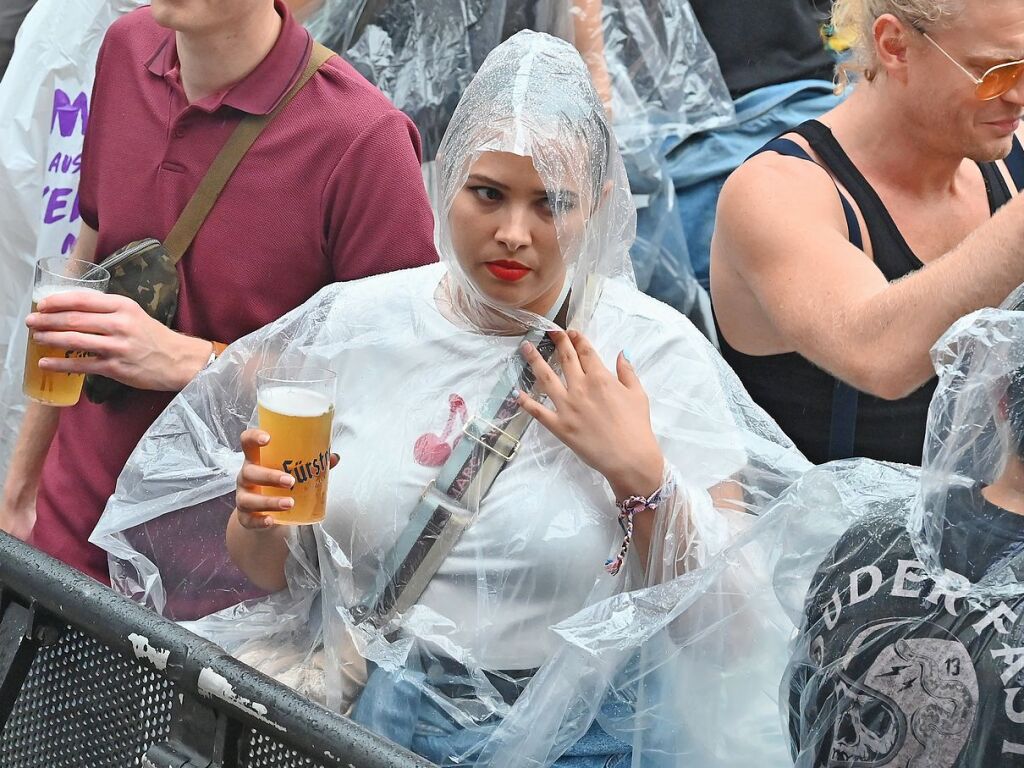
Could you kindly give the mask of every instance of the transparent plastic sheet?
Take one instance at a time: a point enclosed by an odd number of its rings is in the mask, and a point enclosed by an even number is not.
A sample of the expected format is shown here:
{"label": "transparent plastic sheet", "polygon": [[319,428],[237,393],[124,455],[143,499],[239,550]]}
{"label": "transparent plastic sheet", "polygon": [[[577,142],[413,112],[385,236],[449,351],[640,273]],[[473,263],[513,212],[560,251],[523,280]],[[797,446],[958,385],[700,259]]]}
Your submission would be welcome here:
{"label": "transparent plastic sheet", "polygon": [[[910,526],[922,561],[944,589],[992,598],[1011,599],[1024,594],[1024,587],[1018,574],[1023,561],[1014,553],[996,562],[966,560],[953,576],[945,559],[964,542],[957,539],[956,529],[965,496],[977,497],[977,489],[990,486],[1014,471],[1018,454],[1024,453],[1024,322],[1019,313],[1003,309],[978,312],[956,323],[933,351],[942,386],[931,404],[923,461],[921,503],[917,506]],[[1002,305],[1024,311],[1024,286],[1013,293]]]}
{"label": "transparent plastic sheet", "polygon": [[[465,92],[438,152],[438,172],[444,197],[440,264],[326,288],[300,308],[234,344],[180,394],[138,445],[91,540],[110,553],[113,587],[172,616],[274,674],[323,670],[322,699],[344,711],[356,700],[355,718],[400,744],[426,750],[414,731],[424,723],[447,732],[439,759],[458,764],[549,764],[577,743],[597,715],[625,750],[653,736],[648,722],[629,714],[632,681],[641,669],[630,660],[641,649],[653,663],[681,652],[676,645],[640,646],[683,606],[684,586],[808,465],[773,422],[752,402],[717,353],[684,317],[635,290],[628,254],[635,219],[626,175],[604,112],[583,62],[571,45],[526,31],[498,46]],[[473,193],[466,180],[483,161],[529,156],[547,192],[567,276],[569,325],[584,331],[607,367],[625,347],[650,398],[652,425],[665,454],[667,497],[657,513],[654,551],[646,575],[635,547],[617,577],[603,569],[623,538],[608,483],[537,423],[527,428],[517,454],[485,497],[442,498],[445,490],[432,487],[444,455],[465,445],[478,462],[489,452],[470,437],[503,375],[514,381],[522,334],[552,328],[551,320],[500,303],[481,290],[464,264],[466,234],[451,228],[460,196]],[[262,597],[228,561],[223,536],[240,464],[239,434],[255,422],[255,371],[270,364],[327,366],[338,374],[332,449],[342,458],[331,474],[327,518],[321,525],[291,531],[286,591]],[[417,602],[378,628],[356,609],[373,595],[388,553],[425,492],[448,508],[464,531]],[[563,638],[608,633],[619,626],[618,648],[581,658]],[[504,734],[525,727],[531,738],[513,750]]]}
{"label": "transparent plastic sheet", "polygon": [[86,126],[96,56],[107,28],[116,18],[142,4],[140,0],[39,0],[26,18],[19,32],[15,53],[0,86],[0,357],[5,362],[0,377],[0,475],[5,474],[25,405],[21,390],[27,332],[21,320],[28,314],[33,265],[37,258],[69,253],[81,226],[76,199],[82,143]]}
{"label": "transparent plastic sheet", "polygon": [[715,56],[687,0],[601,0],[604,53],[611,86],[615,133],[623,152],[638,213],[638,236],[631,250],[639,288],[688,316],[706,334],[712,333],[713,323],[706,313],[706,294],[695,278],[676,201],[675,189],[664,159],[663,145],[670,136],[675,141],[734,122],[735,109]]}
{"label": "transparent plastic sheet", "polygon": [[[683,137],[727,123],[734,115],[731,99],[713,54],[687,0],[442,0],[438,2],[370,0],[323,0],[305,24],[317,38],[336,49],[415,121],[425,141],[425,157],[432,158],[461,94],[489,52],[503,40],[527,27],[572,41],[581,33],[589,39],[574,40],[585,58],[603,55],[604,63],[590,63],[592,73],[604,67],[611,82],[611,106],[617,125],[629,131],[619,138],[627,153],[654,128],[662,137],[670,134]],[[600,12],[603,41],[599,40],[574,23],[581,13]]]}
{"label": "transparent plastic sheet", "polygon": [[386,94],[396,106],[412,118],[421,134],[424,158],[432,161],[459,98],[486,56],[504,37],[506,3],[483,0],[407,0],[403,2],[382,2],[378,0],[326,0],[305,24],[315,37],[342,54],[357,70]]}
{"label": "transparent plastic sheet", "polygon": [[1017,763],[1024,752],[1024,724],[1018,694],[1024,632],[1020,556],[1024,548],[1024,474],[1024,305],[1019,291],[1000,309],[985,309],[957,321],[932,350],[939,383],[930,408],[923,463],[915,489],[893,489],[892,513],[854,522],[825,556],[814,575],[800,617],[801,629],[782,691],[799,766],[841,763],[923,765],[945,768]]}
{"label": "transparent plastic sheet", "polygon": [[[485,57],[499,42],[525,27],[554,34],[575,43],[585,60],[603,102],[614,117],[614,132],[622,150],[639,218],[638,235],[631,249],[638,286],[691,318],[702,330],[712,326],[702,312],[701,291],[690,264],[672,182],[665,166],[661,145],[669,135],[676,141],[733,122],[736,112],[714,55],[687,0],[449,0],[431,2],[371,0],[326,0],[306,24],[315,36],[342,52],[351,63],[415,121],[423,139],[425,160],[432,161],[459,97]],[[428,173],[428,186],[438,208],[443,197]],[[599,25],[582,21],[587,14],[600,15]]]}
{"label": "transparent plastic sheet", "polygon": [[[554,627],[562,643],[522,701],[544,710],[540,718],[516,707],[488,745],[496,765],[541,765],[551,746],[569,743],[585,722],[573,713],[594,712],[609,733],[633,735],[635,766],[923,766],[945,768],[1017,764],[1024,751],[1024,730],[1019,681],[1024,662],[1024,594],[1019,579],[1024,540],[1024,504],[1020,502],[1024,398],[1024,303],[1019,292],[1000,309],[981,310],[957,322],[932,349],[939,385],[931,408],[924,469],[857,459],[821,465],[801,475],[758,519],[701,568],[671,581],[618,595],[583,611]],[[593,706],[608,682],[622,708]],[[559,702],[592,694],[572,710]]]}
{"label": "transparent plastic sheet", "polygon": [[735,117],[733,103],[713,52],[687,0],[601,0],[605,55],[613,90],[612,108],[618,136],[626,154],[637,143],[657,142],[669,135],[685,137],[726,124]]}

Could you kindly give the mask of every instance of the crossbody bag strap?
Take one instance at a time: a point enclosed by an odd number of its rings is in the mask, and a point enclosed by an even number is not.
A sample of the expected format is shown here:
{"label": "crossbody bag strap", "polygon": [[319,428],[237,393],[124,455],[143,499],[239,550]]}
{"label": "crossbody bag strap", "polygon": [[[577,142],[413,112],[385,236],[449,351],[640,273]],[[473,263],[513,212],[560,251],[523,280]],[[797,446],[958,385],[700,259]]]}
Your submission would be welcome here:
{"label": "crossbody bag strap", "polygon": [[[532,392],[535,382],[534,374],[520,351],[496,384],[481,414],[476,415],[464,425],[462,437],[439,473],[438,478],[427,487],[413,511],[408,523],[376,569],[373,586],[366,598],[353,608],[352,615],[357,624],[368,622],[379,629],[417,603],[424,591],[472,520],[473,515],[499,475],[516,455],[523,435],[533,419],[519,407],[515,391]],[[546,361],[554,355],[555,345],[544,331],[532,331],[523,340],[535,346]],[[567,299],[562,313],[569,307]]]}
{"label": "crossbody bag strap", "polygon": [[[856,452],[856,430],[859,407],[859,391],[836,377],[833,384],[829,431],[828,461],[853,457]],[[837,159],[834,149],[829,141],[830,133],[824,125],[815,120],[797,127],[791,131],[803,137],[825,162],[834,164]],[[835,185],[841,201],[848,230],[848,238],[853,246],[864,251],[864,238],[853,207],[834,179]],[[757,152],[773,151],[782,155],[799,158],[819,165],[804,148],[789,139],[777,138]]]}
{"label": "crossbody bag strap", "polygon": [[315,41],[306,68],[292,87],[272,111],[264,115],[247,115],[242,119],[216,157],[165,240],[164,245],[173,262],[177,263],[185,254],[212,208],[243,157],[269,123],[284,110],[298,92],[334,53]]}

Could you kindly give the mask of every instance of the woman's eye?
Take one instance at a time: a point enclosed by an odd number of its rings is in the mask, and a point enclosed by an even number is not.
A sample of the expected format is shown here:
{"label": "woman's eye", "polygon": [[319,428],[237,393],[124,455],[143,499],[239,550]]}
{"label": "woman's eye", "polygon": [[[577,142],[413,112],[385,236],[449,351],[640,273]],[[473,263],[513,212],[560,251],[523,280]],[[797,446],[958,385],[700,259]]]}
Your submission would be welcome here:
{"label": "woman's eye", "polygon": [[564,215],[573,211],[576,207],[576,203],[572,196],[566,195],[556,195],[553,197],[549,196],[542,199],[539,203],[554,215]]}
{"label": "woman's eye", "polygon": [[469,189],[476,194],[479,199],[488,202],[496,202],[501,200],[502,196],[500,191],[492,187],[482,186],[474,186]]}

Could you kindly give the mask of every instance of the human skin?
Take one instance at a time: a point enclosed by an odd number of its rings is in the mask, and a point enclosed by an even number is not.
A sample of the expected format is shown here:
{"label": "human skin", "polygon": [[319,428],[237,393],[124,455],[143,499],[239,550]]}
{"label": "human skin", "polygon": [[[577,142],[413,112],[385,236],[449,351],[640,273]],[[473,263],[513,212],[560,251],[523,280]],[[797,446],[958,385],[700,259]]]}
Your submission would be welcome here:
{"label": "human skin", "polygon": [[[735,350],[751,355],[797,353],[858,389],[886,399],[901,399],[934,376],[928,350],[953,321],[978,308],[998,305],[1024,278],[1024,200],[1015,199],[992,217],[977,161],[992,161],[1007,155],[1024,106],[1024,80],[995,101],[978,100],[974,84],[915,28],[887,14],[875,21],[871,42],[878,55],[878,75],[870,82],[861,82],[844,103],[821,118],[880,197],[906,241],[925,267],[891,284],[873,262],[870,242],[864,252],[852,246],[835,181],[821,166],[768,152],[749,160],[728,179],[720,199],[711,258],[712,295],[723,336]],[[1024,56],[1024,6],[1014,0],[982,0],[966,4],[962,15],[927,32],[977,76],[993,65]],[[814,155],[801,136],[789,137]],[[868,232],[862,216],[858,213],[861,230]]]}
{"label": "human skin", "polygon": [[[465,183],[453,200],[449,216],[456,259],[473,285],[493,303],[542,315],[550,311],[561,293],[566,271],[548,193],[530,158],[502,152],[484,152],[472,165]],[[607,369],[583,333],[572,331],[551,333],[565,378],[561,379],[531,346],[523,351],[553,409],[521,392],[519,405],[605,478],[617,500],[634,495],[649,496],[661,486],[665,461],[651,427],[649,401],[630,362],[620,352],[613,372]],[[285,588],[284,567],[288,554],[283,527],[274,524],[273,513],[290,508],[292,499],[259,494],[259,486],[292,487],[291,475],[259,465],[259,449],[270,442],[268,433],[252,428],[242,434],[241,440],[246,459],[237,479],[236,508],[227,528],[227,546],[233,560],[258,586],[272,591]],[[562,236],[571,239],[574,232],[586,225],[592,193],[567,186],[557,191]],[[654,512],[646,511],[636,521],[636,546],[646,553]],[[515,279],[503,279],[489,269],[496,263],[517,263],[525,274]]]}
{"label": "human skin", "polygon": [[[136,302],[125,297],[72,291],[44,298],[25,323],[38,342],[63,349],[91,352],[92,357],[42,358],[40,368],[55,372],[92,373],[112,378],[135,388],[169,391],[180,391],[206,364],[214,348],[212,341],[176,333],[149,316]],[[192,103],[242,79],[258,65],[274,45],[282,25],[271,0],[153,0],[152,13],[158,23],[175,31],[183,89]],[[32,403],[28,407],[14,449],[3,493],[4,506],[0,513],[0,529],[23,538],[29,537],[35,520],[35,501],[44,459],[57,428],[58,409]],[[95,262],[97,233],[83,223],[74,252],[74,257]]]}

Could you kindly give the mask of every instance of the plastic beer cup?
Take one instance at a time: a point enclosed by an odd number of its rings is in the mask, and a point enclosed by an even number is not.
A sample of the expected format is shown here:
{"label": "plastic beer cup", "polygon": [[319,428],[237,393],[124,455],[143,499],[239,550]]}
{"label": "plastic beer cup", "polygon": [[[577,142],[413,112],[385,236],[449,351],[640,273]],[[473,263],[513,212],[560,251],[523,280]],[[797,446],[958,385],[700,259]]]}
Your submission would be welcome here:
{"label": "plastic beer cup", "polygon": [[[50,406],[73,406],[80,400],[85,374],[45,371],[38,366],[40,358],[81,357],[87,353],[38,344],[30,331],[27,346],[23,385],[23,393],[31,399]],[[46,297],[63,292],[87,290],[106,292],[110,276],[107,270],[89,262],[63,257],[47,257],[39,260],[35,265],[31,311],[36,312],[38,303]]]}
{"label": "plastic beer cup", "polygon": [[278,511],[273,514],[275,522],[283,524],[310,524],[322,521],[325,517],[330,459],[330,442],[334,412],[335,374],[329,370],[306,367],[277,367],[260,370],[257,375],[257,404],[259,428],[270,434],[270,442],[260,450],[260,465],[288,473],[296,480],[293,488],[263,487],[261,493],[271,496],[289,496],[296,502],[291,509]]}

